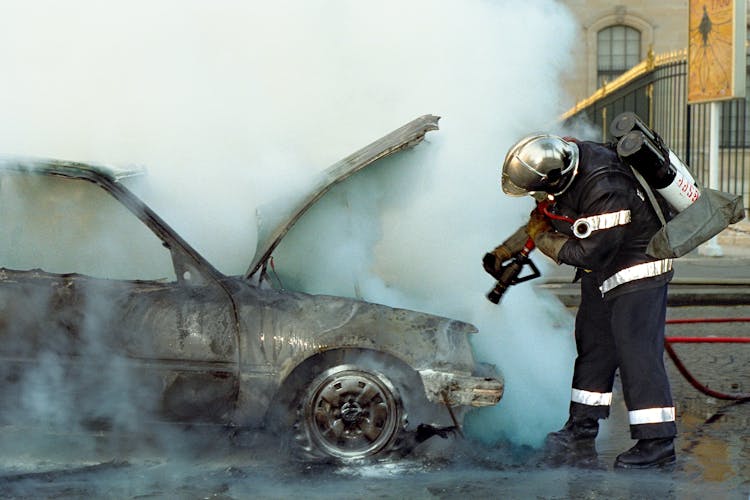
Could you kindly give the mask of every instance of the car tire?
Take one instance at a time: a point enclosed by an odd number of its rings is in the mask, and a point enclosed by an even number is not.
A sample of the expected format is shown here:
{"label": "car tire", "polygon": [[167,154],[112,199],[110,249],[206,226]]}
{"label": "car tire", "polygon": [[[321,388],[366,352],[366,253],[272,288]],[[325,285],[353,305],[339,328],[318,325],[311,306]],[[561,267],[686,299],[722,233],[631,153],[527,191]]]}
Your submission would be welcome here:
{"label": "car tire", "polygon": [[298,410],[298,417],[295,426],[297,440],[305,450],[314,455],[346,460],[359,459],[390,454],[399,448],[398,441],[407,424],[406,415],[400,392],[389,378],[379,372],[353,364],[337,365],[325,371],[313,380],[306,389]]}
{"label": "car tire", "polygon": [[[444,424],[447,413],[443,407],[427,400],[421,378],[416,371],[398,359],[376,351],[358,349],[327,351],[303,363],[286,379],[266,417],[266,427],[280,439],[280,445],[293,456],[305,461],[342,461],[395,458],[409,454],[418,444],[415,439],[417,427],[420,423]],[[326,401],[328,396],[335,401]]]}

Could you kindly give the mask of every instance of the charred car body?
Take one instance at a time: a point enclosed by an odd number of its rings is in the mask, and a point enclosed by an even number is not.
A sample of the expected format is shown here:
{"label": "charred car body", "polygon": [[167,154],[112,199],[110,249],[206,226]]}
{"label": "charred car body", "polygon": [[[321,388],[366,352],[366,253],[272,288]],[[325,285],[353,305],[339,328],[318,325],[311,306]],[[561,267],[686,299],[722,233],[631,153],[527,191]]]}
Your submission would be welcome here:
{"label": "charred car body", "polygon": [[[257,253],[245,276],[226,276],[210,264],[122,182],[137,172],[63,161],[8,157],[0,158],[4,245],[0,270],[0,362],[2,414],[33,414],[35,404],[57,402],[75,418],[96,420],[102,417],[129,420],[133,410],[179,422],[208,422],[250,427],[272,425],[291,430],[304,449],[316,455],[353,458],[384,455],[405,444],[404,437],[422,423],[432,423],[454,414],[452,408],[493,405],[502,397],[503,385],[494,371],[479,375],[467,338],[476,328],[462,321],[350,299],[276,290],[265,284],[265,268],[278,242],[303,213],[333,185],[384,156],[419,142],[427,131],[437,129],[437,117],[425,115],[330,167],[307,199],[260,235]],[[111,222],[109,208],[71,214],[97,196],[132,218],[164,256],[156,258],[125,228]],[[63,263],[61,245],[81,243],[70,226],[75,219],[89,232],[99,221],[126,239],[112,245],[107,238],[75,250],[71,263]],[[102,397],[121,401],[120,410],[103,412]],[[121,265],[106,249],[111,246],[124,259]],[[149,271],[161,258],[168,269]],[[35,236],[33,225],[44,226]]]}

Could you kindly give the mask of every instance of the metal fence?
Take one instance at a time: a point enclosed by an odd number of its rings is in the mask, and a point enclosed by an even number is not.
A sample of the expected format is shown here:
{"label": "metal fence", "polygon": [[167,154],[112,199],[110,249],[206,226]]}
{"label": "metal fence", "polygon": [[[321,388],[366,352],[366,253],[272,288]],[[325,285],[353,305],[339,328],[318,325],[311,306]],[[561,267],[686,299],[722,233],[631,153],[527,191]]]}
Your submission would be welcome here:
{"label": "metal fence", "polygon": [[[698,181],[705,185],[709,185],[709,137],[710,103],[687,105],[687,63],[686,50],[659,56],[650,55],[649,58],[605,86],[564,115],[563,119],[566,124],[583,122],[601,131],[601,141],[611,140],[608,129],[611,122],[617,115],[625,111],[634,112],[662,137],[671,150],[688,165]],[[720,185],[711,187],[742,195],[746,208],[750,208],[750,195],[748,182],[750,178],[750,128],[747,123],[750,116],[745,99],[723,101],[721,107],[719,167]]]}

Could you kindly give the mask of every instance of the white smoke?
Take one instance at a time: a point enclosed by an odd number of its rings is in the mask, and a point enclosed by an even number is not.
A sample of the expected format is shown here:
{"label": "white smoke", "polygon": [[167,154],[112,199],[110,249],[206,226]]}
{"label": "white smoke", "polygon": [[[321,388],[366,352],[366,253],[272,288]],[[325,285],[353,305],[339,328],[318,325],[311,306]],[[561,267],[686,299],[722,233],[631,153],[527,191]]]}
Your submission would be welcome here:
{"label": "white smoke", "polygon": [[280,252],[276,262],[294,284],[311,292],[351,295],[390,305],[410,307],[472,321],[482,330],[473,340],[478,359],[497,364],[506,377],[507,395],[498,407],[478,412],[469,420],[489,442],[504,437],[523,444],[538,444],[544,434],[565,420],[572,358],[571,319],[558,303],[535,295],[529,284],[512,288],[498,307],[483,298],[494,283],[481,269],[481,256],[515,230],[532,208],[531,200],[505,198],[498,186],[500,160],[509,146],[524,133],[556,126],[556,117],[571,104],[560,90],[559,77],[568,66],[575,27],[569,14],[557,1],[423,0],[295,0],[256,1],[136,0],[126,2],[30,0],[0,2],[0,64],[2,68],[0,146],[2,152],[125,165],[142,164],[149,169],[149,184],[140,191],[168,222],[222,271],[233,274],[245,271],[255,249],[254,209],[260,203],[298,191],[314,173],[412,119],[426,113],[441,115],[441,131],[431,132],[418,148],[377,164],[334,192],[304,219]]}

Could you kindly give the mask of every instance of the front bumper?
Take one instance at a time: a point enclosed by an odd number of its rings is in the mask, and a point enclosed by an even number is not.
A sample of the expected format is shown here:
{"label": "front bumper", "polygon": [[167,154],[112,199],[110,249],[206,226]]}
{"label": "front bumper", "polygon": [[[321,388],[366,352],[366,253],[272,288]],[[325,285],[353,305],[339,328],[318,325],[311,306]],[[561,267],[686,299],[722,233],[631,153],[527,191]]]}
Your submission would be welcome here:
{"label": "front bumper", "polygon": [[427,398],[431,401],[437,403],[444,403],[454,406],[471,406],[478,407],[495,405],[501,400],[504,390],[504,381],[499,377],[481,377],[431,370],[421,370],[420,373]]}

